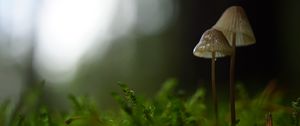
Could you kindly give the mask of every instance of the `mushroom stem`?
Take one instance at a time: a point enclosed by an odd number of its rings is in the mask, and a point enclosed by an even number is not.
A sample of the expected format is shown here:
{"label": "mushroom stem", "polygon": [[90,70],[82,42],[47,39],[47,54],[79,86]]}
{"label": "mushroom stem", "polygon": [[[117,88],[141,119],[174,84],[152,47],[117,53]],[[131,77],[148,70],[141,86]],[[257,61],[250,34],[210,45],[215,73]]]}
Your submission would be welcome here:
{"label": "mushroom stem", "polygon": [[233,33],[232,38],[233,36],[232,41],[233,53],[232,53],[230,61],[230,103],[231,119],[231,126],[235,126],[236,125],[236,121],[235,104],[235,64],[236,48],[236,33]]}
{"label": "mushroom stem", "polygon": [[211,73],[212,93],[213,102],[215,115],[214,114],[215,118],[214,116],[215,120],[215,125],[218,126],[218,101],[216,91],[216,81],[215,77],[216,79],[215,74],[215,63],[216,59],[215,52],[212,52],[211,65]]}

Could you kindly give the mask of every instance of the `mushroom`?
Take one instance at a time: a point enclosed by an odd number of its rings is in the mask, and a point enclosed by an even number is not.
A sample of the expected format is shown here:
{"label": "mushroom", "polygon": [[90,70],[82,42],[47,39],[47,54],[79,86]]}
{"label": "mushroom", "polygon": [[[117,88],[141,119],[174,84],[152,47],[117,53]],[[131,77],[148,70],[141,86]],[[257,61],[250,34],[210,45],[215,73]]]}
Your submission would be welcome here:
{"label": "mushroom", "polygon": [[215,64],[216,58],[220,57],[224,57],[228,55],[231,55],[233,51],[232,47],[229,44],[226,38],[221,31],[211,28],[204,32],[199,42],[196,46],[193,51],[193,54],[198,57],[207,58],[211,58],[211,79],[212,91],[212,95],[215,115],[215,122],[217,126],[218,124],[218,103],[216,91],[216,87],[215,70]]}
{"label": "mushroom", "polygon": [[233,48],[233,54],[231,55],[230,66],[230,100],[231,120],[231,125],[233,126],[236,124],[235,105],[235,59],[236,49],[235,51],[236,46],[246,46],[250,45],[255,44],[256,40],[245,12],[243,8],[239,6],[232,6],[225,10],[225,11],[218,21],[217,22],[213,27],[214,28],[223,32],[223,33]]}

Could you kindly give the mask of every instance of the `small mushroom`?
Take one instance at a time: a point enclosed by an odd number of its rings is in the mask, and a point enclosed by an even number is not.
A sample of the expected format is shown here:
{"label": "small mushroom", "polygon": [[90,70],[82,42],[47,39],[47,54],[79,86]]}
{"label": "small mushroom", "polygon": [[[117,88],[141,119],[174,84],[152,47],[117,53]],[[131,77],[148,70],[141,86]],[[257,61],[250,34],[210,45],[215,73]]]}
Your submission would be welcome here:
{"label": "small mushroom", "polygon": [[[213,27],[214,28],[223,32],[223,33],[231,45],[240,46],[245,46],[255,44],[256,40],[252,29],[245,12],[243,8],[240,6],[232,6],[225,10],[225,11],[218,21],[217,22]],[[235,34],[235,37],[232,36]],[[235,41],[233,40],[234,38],[235,40]]]}
{"label": "small mushroom", "polygon": [[193,54],[198,57],[207,58],[211,58],[211,77],[212,91],[212,95],[214,107],[215,117],[215,122],[217,126],[218,124],[218,103],[216,91],[216,87],[215,70],[215,64],[216,58],[220,57],[224,57],[228,55],[231,55],[233,50],[231,46],[229,44],[227,40],[221,31],[217,30],[212,28],[213,29],[208,29],[208,30],[204,32],[199,42],[196,46],[193,51]]}
{"label": "small mushroom", "polygon": [[[204,32],[199,42],[194,49],[193,54],[198,57],[205,58],[211,58],[224,57],[232,54],[232,48],[229,44],[227,40],[221,31],[211,28]],[[216,55],[213,55],[214,54]]]}
{"label": "small mushroom", "polygon": [[231,120],[231,125],[234,126],[236,125],[235,104],[235,59],[236,49],[235,51],[236,46],[245,46],[255,44],[256,40],[249,22],[245,12],[243,8],[240,6],[232,6],[225,10],[225,11],[218,21],[217,22],[213,27],[214,28],[219,30],[222,31],[225,36],[233,48],[233,54],[231,55],[230,66],[230,100]]}

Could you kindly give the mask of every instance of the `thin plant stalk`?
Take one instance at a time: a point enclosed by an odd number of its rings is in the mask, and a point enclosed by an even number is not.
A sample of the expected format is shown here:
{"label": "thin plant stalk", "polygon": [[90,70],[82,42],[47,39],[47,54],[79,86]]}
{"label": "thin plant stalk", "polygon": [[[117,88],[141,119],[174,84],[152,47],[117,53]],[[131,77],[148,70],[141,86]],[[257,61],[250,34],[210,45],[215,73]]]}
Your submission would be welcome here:
{"label": "thin plant stalk", "polygon": [[215,52],[212,52],[211,67],[211,74],[212,92],[213,102],[214,110],[215,114],[214,112],[215,125],[218,126],[218,101],[216,91],[216,84],[215,69],[215,63],[216,59]]}
{"label": "thin plant stalk", "polygon": [[271,113],[268,113],[266,117],[267,121],[266,119],[266,126],[273,126],[273,122],[272,115]]}
{"label": "thin plant stalk", "polygon": [[231,115],[230,113],[231,117],[231,126],[235,126],[236,124],[236,120],[235,103],[235,65],[236,49],[236,35],[237,34],[233,33],[232,37],[232,42],[233,52],[230,59],[230,109]]}

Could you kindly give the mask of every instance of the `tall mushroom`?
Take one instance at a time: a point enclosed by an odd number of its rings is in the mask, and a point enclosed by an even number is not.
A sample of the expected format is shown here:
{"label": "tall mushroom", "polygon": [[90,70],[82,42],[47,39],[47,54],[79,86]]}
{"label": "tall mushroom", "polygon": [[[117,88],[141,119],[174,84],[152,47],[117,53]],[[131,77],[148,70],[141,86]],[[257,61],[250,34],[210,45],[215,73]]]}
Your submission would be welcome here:
{"label": "tall mushroom", "polygon": [[232,6],[225,10],[225,11],[218,21],[213,27],[214,28],[223,32],[223,33],[233,48],[233,54],[231,55],[230,66],[230,101],[231,121],[231,126],[235,126],[236,122],[235,107],[235,59],[236,49],[235,51],[236,46],[245,46],[255,44],[256,40],[249,22],[245,12],[243,8],[239,6]]}
{"label": "tall mushroom", "polygon": [[211,58],[211,79],[212,91],[212,95],[215,115],[215,122],[217,126],[218,124],[218,103],[216,91],[216,87],[215,70],[215,64],[216,58],[221,57],[228,56],[226,55],[231,55],[233,51],[232,47],[229,44],[226,38],[221,31],[217,30],[212,28],[213,29],[208,29],[208,30],[204,32],[199,42],[196,46],[193,51],[193,54],[198,57],[207,58]]}

